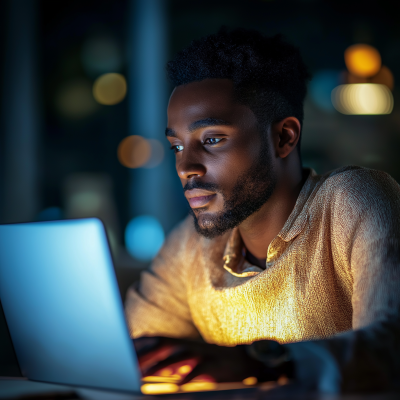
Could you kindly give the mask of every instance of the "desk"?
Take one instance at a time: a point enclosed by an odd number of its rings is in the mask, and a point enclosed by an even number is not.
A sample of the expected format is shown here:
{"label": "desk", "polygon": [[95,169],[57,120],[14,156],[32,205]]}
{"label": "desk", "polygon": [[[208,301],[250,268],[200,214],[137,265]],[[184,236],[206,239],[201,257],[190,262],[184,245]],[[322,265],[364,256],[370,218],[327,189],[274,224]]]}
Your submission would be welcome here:
{"label": "desk", "polygon": [[71,400],[79,398],[90,400],[182,400],[288,400],[400,400],[400,393],[385,393],[341,395],[308,393],[302,393],[300,389],[293,385],[284,386],[266,391],[262,391],[254,388],[215,392],[204,392],[162,395],[156,396],[134,395],[128,395],[112,392],[100,391],[36,382],[25,380],[0,379],[0,399],[12,400],[10,399],[50,400],[57,399],[57,397],[50,397],[50,393],[57,393],[61,395],[59,398],[63,400]]}

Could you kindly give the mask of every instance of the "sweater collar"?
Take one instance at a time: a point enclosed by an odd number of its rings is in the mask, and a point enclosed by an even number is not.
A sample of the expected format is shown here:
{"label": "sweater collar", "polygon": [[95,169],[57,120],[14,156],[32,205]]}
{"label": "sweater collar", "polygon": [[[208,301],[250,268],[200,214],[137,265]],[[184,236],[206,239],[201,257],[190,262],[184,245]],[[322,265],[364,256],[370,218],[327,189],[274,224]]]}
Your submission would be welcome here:
{"label": "sweater collar", "polygon": [[[311,199],[311,195],[317,186],[321,177],[317,175],[315,171],[311,169],[305,169],[305,173],[309,174],[301,190],[294,207],[283,227],[276,237],[269,246],[268,252],[267,266],[276,259],[268,253],[275,253],[271,246],[280,239],[286,242],[286,246],[297,236],[303,231],[308,219],[308,210]],[[223,256],[224,264],[224,268],[234,276],[245,277],[253,276],[263,271],[262,269],[249,263],[244,256],[244,245],[238,228],[236,226],[232,231],[228,239]],[[282,253],[282,243],[279,247],[281,248],[278,254]]]}

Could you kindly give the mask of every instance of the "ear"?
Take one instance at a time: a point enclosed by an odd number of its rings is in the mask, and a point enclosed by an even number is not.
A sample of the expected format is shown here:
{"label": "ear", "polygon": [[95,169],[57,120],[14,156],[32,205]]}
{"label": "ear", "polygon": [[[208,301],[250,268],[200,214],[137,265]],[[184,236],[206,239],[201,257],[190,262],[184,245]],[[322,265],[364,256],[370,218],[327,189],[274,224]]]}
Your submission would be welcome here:
{"label": "ear", "polygon": [[275,145],[276,155],[281,158],[286,158],[295,148],[300,138],[301,125],[298,119],[294,117],[288,117],[272,125],[272,130],[274,138]]}

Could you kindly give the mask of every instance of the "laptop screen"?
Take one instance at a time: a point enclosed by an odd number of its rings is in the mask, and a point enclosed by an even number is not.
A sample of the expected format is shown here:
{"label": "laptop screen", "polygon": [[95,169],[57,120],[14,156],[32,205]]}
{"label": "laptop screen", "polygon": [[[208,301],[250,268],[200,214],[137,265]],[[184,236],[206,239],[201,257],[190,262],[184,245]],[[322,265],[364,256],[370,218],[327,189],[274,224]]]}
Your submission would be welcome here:
{"label": "laptop screen", "polygon": [[84,219],[4,225],[0,225],[0,298],[22,374],[32,380],[140,393],[140,374],[132,342],[127,330],[120,296],[104,227],[99,219]]}

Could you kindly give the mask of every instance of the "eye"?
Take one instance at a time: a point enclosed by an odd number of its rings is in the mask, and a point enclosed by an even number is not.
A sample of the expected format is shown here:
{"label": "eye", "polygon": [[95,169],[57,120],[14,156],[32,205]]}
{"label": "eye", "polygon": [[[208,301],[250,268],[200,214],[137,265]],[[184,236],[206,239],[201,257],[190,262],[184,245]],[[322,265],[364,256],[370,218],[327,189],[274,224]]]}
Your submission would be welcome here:
{"label": "eye", "polygon": [[176,153],[181,152],[183,150],[184,146],[182,145],[173,145],[175,146],[171,146],[171,150],[175,151],[173,152]]}
{"label": "eye", "polygon": [[205,138],[204,144],[207,144],[214,145],[218,143],[223,139],[221,138],[207,138],[206,140]]}

